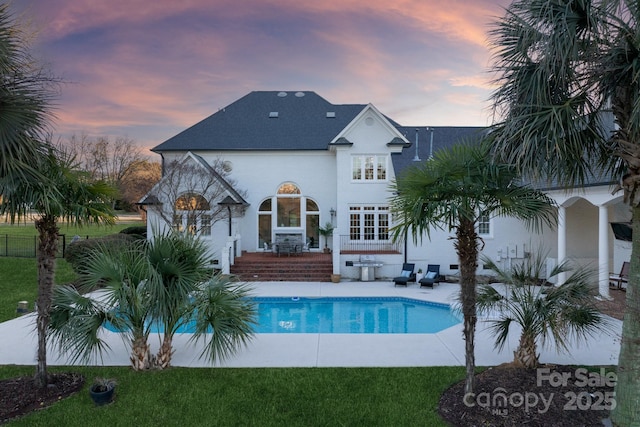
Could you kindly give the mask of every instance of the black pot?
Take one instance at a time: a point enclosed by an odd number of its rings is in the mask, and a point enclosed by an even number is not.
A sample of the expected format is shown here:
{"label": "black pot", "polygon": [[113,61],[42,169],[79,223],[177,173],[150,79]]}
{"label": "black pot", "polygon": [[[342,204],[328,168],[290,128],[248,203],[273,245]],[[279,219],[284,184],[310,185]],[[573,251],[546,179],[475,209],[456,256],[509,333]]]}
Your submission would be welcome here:
{"label": "black pot", "polygon": [[93,385],[89,391],[90,395],[96,406],[100,406],[108,404],[112,402],[114,395],[115,387],[110,388],[105,391],[95,391]]}

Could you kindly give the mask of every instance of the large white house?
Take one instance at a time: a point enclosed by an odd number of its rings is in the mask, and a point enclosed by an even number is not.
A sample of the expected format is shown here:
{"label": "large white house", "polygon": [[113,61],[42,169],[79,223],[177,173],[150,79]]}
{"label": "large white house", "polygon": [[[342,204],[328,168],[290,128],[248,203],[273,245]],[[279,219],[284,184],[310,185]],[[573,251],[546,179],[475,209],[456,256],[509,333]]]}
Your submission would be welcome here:
{"label": "large white house", "polygon": [[[209,245],[212,260],[224,271],[244,252],[272,251],[275,244],[286,239],[302,242],[308,251],[322,251],[325,243],[318,229],[330,222],[335,228],[328,244],[333,254],[333,273],[344,278],[361,279],[360,269],[349,264],[372,252],[383,266],[375,269],[375,278],[397,277],[403,262],[409,262],[424,270],[428,264],[440,264],[442,274],[456,275],[458,262],[451,238],[453,232],[436,230],[419,241],[391,242],[389,231],[394,221],[389,211],[390,183],[406,167],[429,159],[434,152],[460,142],[479,138],[484,129],[477,127],[448,127],[402,126],[370,104],[332,104],[313,92],[252,92],[152,149],[162,157],[164,172],[172,164],[190,164],[221,184],[215,195],[200,194],[194,186],[183,186],[165,200],[153,190],[141,203],[148,205],[149,236],[168,226],[193,230]],[[540,247],[548,250],[548,265],[568,257],[598,267],[600,294],[608,297],[608,273],[619,269],[630,253],[629,243],[615,239],[609,223],[630,221],[630,210],[621,203],[622,194],[611,194],[611,182],[595,182],[589,186],[571,191],[549,188],[548,193],[558,204],[558,227],[535,235],[519,221],[511,218],[488,218],[478,227],[485,244],[482,253],[505,267]],[[195,207],[205,213],[197,217],[190,217],[185,206]],[[159,205],[173,208],[171,219],[161,215]],[[483,273],[482,262],[478,272]]]}

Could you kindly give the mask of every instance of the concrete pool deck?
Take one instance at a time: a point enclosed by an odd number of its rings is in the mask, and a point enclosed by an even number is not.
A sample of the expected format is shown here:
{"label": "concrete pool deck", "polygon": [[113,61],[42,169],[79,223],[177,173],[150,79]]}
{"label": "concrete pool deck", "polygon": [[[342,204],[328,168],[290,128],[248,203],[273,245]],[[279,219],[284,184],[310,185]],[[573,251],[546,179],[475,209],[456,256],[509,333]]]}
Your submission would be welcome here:
{"label": "concrete pool deck", "polygon": [[[464,343],[462,336],[462,323],[433,334],[257,334],[249,345],[227,360],[213,366],[228,367],[399,367],[422,366],[465,366]],[[359,282],[344,282],[337,283],[275,282],[256,282],[251,284],[257,296],[313,297],[344,296],[381,296],[404,297],[451,304],[460,290],[457,284],[443,283],[434,289],[420,288],[414,283],[406,287],[395,287],[391,281]],[[613,326],[609,334],[599,334],[578,346],[571,344],[569,353],[558,354],[553,348],[539,348],[541,363],[578,364],[598,366],[617,365],[622,321],[610,319]],[[36,340],[34,314],[29,314],[0,324],[0,365],[36,365]],[[488,323],[478,320],[475,343],[476,366],[493,366],[512,361],[512,353],[517,346],[519,335],[515,329],[501,353],[493,349],[494,338],[487,328]],[[178,334],[174,338],[175,351],[172,362],[173,366],[194,367],[210,367],[209,362],[197,359],[202,349],[187,342],[189,336]],[[93,361],[93,365],[129,365],[129,350],[118,334],[105,331],[105,338],[111,348],[101,361]],[[70,365],[69,361],[65,356],[59,357],[54,348],[48,348],[48,365]],[[159,339],[151,334],[150,341],[153,352],[159,347]]]}

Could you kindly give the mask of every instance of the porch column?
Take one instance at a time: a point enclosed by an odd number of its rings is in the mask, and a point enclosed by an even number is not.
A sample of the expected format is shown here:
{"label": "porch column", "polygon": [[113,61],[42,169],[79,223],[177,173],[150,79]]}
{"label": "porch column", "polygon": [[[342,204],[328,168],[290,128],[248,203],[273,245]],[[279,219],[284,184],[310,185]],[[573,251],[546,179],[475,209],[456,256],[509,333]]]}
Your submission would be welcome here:
{"label": "porch column", "polygon": [[601,297],[608,300],[611,299],[609,292],[609,256],[608,225],[608,207],[600,205],[599,209],[598,247],[599,286],[599,293]]}
{"label": "porch column", "polygon": [[[558,240],[557,245],[558,247],[557,262],[559,266],[566,258],[566,208],[562,206],[558,206]],[[566,274],[567,273],[563,272],[559,274],[558,273],[556,285],[564,283],[566,279]]]}

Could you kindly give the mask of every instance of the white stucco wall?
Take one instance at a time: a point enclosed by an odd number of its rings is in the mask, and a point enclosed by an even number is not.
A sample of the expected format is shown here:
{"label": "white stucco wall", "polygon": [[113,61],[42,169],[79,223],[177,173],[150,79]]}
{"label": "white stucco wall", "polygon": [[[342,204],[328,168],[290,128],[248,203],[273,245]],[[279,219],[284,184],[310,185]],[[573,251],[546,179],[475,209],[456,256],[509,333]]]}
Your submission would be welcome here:
{"label": "white stucco wall", "polygon": [[[335,190],[336,186],[335,158],[333,153],[326,151],[312,152],[276,152],[254,153],[230,152],[224,153],[218,157],[231,163],[232,169],[229,177],[235,181],[235,188],[240,191],[245,191],[245,200],[250,204],[242,218],[238,220],[236,231],[242,234],[241,250],[253,252],[263,249],[258,246],[258,217],[257,213],[260,205],[267,197],[275,196],[278,189],[283,183],[291,182],[299,187],[303,196],[312,198],[318,205],[320,212],[320,225],[331,220],[329,211],[336,206]],[[203,152],[198,154],[210,163],[217,157]],[[294,231],[300,231],[301,227],[288,229]]]}

